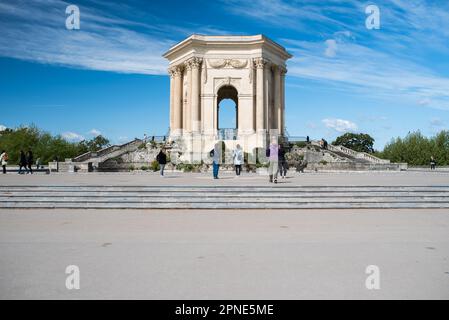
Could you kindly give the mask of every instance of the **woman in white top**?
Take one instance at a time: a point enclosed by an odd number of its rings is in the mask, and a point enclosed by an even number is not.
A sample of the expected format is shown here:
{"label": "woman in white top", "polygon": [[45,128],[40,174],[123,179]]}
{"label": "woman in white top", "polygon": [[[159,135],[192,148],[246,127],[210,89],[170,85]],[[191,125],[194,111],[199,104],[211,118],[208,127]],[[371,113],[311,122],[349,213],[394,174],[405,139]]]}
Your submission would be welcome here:
{"label": "woman in white top", "polygon": [[240,145],[238,143],[236,147],[236,148],[233,152],[233,160],[235,168],[236,174],[238,176],[240,176],[241,171],[243,162],[244,162],[244,155]]}
{"label": "woman in white top", "polygon": [[6,174],[6,168],[8,157],[7,153],[4,151],[3,150],[0,156],[0,163],[3,169],[3,174]]}

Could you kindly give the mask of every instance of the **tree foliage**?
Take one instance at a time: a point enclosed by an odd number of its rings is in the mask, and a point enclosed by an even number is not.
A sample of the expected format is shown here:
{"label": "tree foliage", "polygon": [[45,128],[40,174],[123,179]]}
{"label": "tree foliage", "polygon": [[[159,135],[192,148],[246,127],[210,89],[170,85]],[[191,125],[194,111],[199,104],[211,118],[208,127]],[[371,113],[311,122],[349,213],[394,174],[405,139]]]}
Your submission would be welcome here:
{"label": "tree foliage", "polygon": [[374,146],[374,139],[370,135],[361,133],[345,133],[337,138],[332,144],[335,145],[341,145],[350,149],[360,152],[373,153],[374,151],[373,144]]}
{"label": "tree foliage", "polygon": [[41,162],[45,164],[56,159],[62,161],[66,158],[72,158],[88,151],[97,151],[109,144],[109,140],[101,136],[97,136],[91,140],[78,142],[70,142],[59,135],[54,136],[49,133],[42,130],[33,125],[29,127],[20,127],[16,129],[8,129],[0,132],[0,151],[4,150],[8,153],[9,157],[8,163],[17,165],[20,151],[21,150],[25,151],[32,150],[35,159],[40,158]]}
{"label": "tree foliage", "polygon": [[99,135],[90,140],[84,140],[79,143],[81,147],[87,151],[91,151],[94,152],[99,150],[107,146],[109,146],[109,140],[101,135]]}
{"label": "tree foliage", "polygon": [[397,137],[385,146],[384,150],[378,155],[393,162],[405,162],[412,166],[415,165],[417,166],[428,165],[432,156],[434,157],[438,165],[449,165],[449,131],[443,130],[434,136],[429,138],[422,135],[420,131],[410,133],[404,138]]}

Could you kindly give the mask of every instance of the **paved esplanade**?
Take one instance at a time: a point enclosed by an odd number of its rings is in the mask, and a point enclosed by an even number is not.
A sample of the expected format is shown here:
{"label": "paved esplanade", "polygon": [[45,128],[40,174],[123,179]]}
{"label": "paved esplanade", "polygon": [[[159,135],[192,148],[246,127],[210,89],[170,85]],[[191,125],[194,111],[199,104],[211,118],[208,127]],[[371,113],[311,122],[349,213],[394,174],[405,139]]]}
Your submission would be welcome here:
{"label": "paved esplanade", "polygon": [[[262,299],[287,298],[449,298],[449,209],[331,210],[133,210],[1,209],[0,214],[0,298],[186,298],[258,298]],[[266,178],[254,175],[235,179],[223,174],[223,180],[213,181],[208,175],[172,173],[170,178],[161,179],[154,174],[125,174],[45,175],[25,176],[11,175],[1,176],[0,185],[156,185],[265,184]],[[364,173],[307,174],[288,179],[284,183],[306,185],[375,185],[448,186],[449,174],[422,172],[387,173]],[[69,265],[78,265],[81,275],[80,290],[67,290],[65,268]],[[380,267],[380,290],[368,290],[365,286],[366,275],[365,270],[369,264]]]}
{"label": "paved esplanade", "polygon": [[[213,186],[222,185],[243,185],[268,186],[268,176],[243,172],[238,179],[232,171],[219,171],[220,180],[212,180],[212,173],[193,173],[167,172],[165,177],[161,178],[158,173],[137,171],[132,173],[79,173],[73,174],[67,173],[61,174],[55,173],[48,175],[43,174],[27,175],[22,176],[15,174],[0,175],[0,186],[17,185],[92,185],[143,186],[172,186],[195,185]],[[377,171],[369,172],[365,171],[355,172],[307,172],[303,174],[289,172],[286,180],[278,179],[279,186],[342,186],[346,185],[395,186],[407,185],[412,186],[449,186],[449,170],[444,170],[433,172],[424,169],[417,171],[389,172]]]}

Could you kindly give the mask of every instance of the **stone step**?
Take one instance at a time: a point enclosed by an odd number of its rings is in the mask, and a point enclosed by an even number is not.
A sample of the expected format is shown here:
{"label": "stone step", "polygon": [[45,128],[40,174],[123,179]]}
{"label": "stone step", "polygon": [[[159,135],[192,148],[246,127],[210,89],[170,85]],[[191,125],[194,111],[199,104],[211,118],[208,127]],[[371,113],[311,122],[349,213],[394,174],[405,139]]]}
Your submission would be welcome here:
{"label": "stone step", "polygon": [[348,203],[357,202],[391,202],[445,202],[449,203],[448,197],[414,197],[410,198],[394,197],[355,197],[335,198],[337,197],[327,198],[324,202],[322,198],[316,197],[293,198],[286,200],[282,197],[259,197],[255,198],[239,197],[229,198],[217,197],[190,197],[186,198],[170,197],[139,198],[133,197],[115,197],[111,198],[99,197],[25,197],[16,196],[18,197],[0,197],[0,202],[25,202],[29,203],[42,202],[75,203],[84,203],[88,202],[97,203],[109,203],[113,202],[118,203],[157,203],[161,202],[180,203],[198,203],[202,202],[237,203],[274,203],[284,201],[291,203],[310,203],[333,202],[344,202]]}
{"label": "stone step", "polygon": [[394,203],[386,202],[376,202],[372,203],[358,202],[349,203],[347,202],[329,202],[313,203],[307,202],[303,203],[277,202],[268,204],[264,203],[235,203],[231,202],[215,203],[200,202],[194,203],[174,203],[168,202],[146,203],[124,203],[104,202],[100,203],[90,202],[77,203],[39,202],[34,203],[12,202],[5,202],[0,205],[3,208],[13,208],[18,209],[23,208],[28,209],[47,208],[76,209],[374,209],[378,208],[389,209],[397,209],[406,208],[410,209],[421,208],[449,208],[449,203],[421,202],[398,202]]}
{"label": "stone step", "polygon": [[445,197],[449,198],[449,192],[443,192],[437,191],[433,192],[425,191],[421,192],[417,191],[392,191],[388,192],[382,191],[372,191],[368,192],[362,191],[349,191],[343,192],[339,191],[331,192],[309,192],[297,191],[291,192],[279,191],[253,192],[255,191],[245,192],[194,192],[188,191],[184,192],[166,191],[143,191],[139,192],[131,191],[130,192],[118,191],[50,191],[30,192],[32,191],[16,191],[8,192],[0,191],[0,197],[4,198],[19,197],[53,197],[57,198],[62,197],[99,197],[112,198],[119,197],[142,198],[149,198],[153,197],[162,198],[178,197],[180,198],[203,197],[218,197],[225,198],[244,197],[249,198],[270,197],[293,198],[309,198],[362,197],[384,197],[388,198],[401,197]]}
{"label": "stone step", "polygon": [[449,186],[272,186],[163,186],[54,186],[0,186],[0,208],[45,208],[114,209],[140,208],[145,209],[161,209],[165,208],[180,209],[281,209],[321,208],[325,209],[338,208],[449,208]]}
{"label": "stone step", "polygon": [[426,192],[449,192],[449,186],[294,186],[271,185],[267,186],[206,186],[146,186],[0,186],[0,192],[17,192],[21,191],[40,192],[76,192],[85,191],[90,192],[94,191],[111,192],[165,192],[169,191],[174,192],[215,192],[219,193],[242,192],[248,192],[250,191],[259,192],[334,192],[338,191],[345,192],[372,192],[376,191],[393,192],[409,192],[413,191]]}

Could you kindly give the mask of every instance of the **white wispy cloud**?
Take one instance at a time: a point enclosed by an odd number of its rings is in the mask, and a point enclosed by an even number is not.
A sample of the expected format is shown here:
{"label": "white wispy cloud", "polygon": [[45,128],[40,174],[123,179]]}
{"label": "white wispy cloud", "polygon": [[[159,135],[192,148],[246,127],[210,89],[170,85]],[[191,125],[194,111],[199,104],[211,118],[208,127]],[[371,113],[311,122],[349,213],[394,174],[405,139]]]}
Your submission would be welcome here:
{"label": "white wispy cloud", "polygon": [[[3,2],[0,7],[0,29],[4,32],[0,40],[0,55],[21,59],[98,70],[132,73],[155,74],[165,73],[165,62],[161,56],[162,52],[174,42],[166,39],[157,38],[135,31],[124,26],[128,21],[117,20],[106,16],[86,7],[80,7],[81,15],[81,30],[67,30],[65,26],[65,9],[68,3],[60,1],[32,1]],[[132,20],[128,23],[132,26]]]}
{"label": "white wispy cloud", "polygon": [[[254,1],[246,0],[222,0],[220,9],[270,25],[290,29],[289,39],[279,39],[295,57],[288,62],[289,79],[305,79],[319,81],[321,85],[331,85],[339,89],[374,97],[384,97],[438,109],[449,110],[449,79],[447,74],[441,73],[429,63],[427,55],[413,54],[409,52],[420,52],[422,47],[440,53],[449,53],[449,30],[446,26],[449,19],[449,2],[416,0],[380,0],[382,26],[380,30],[366,31],[364,21],[365,17],[364,8],[368,3],[355,0],[332,0],[321,2],[306,0],[289,1],[277,0]],[[65,25],[65,9],[69,2],[52,0],[32,0],[0,1],[0,55],[15,58],[96,70],[130,73],[153,74],[166,74],[167,63],[161,56],[168,48],[183,37],[195,32],[207,34],[223,34],[228,32],[216,26],[198,25],[187,21],[171,23],[149,14],[140,12],[129,3],[94,0],[87,2],[96,6],[81,6],[81,30],[66,30]],[[121,17],[110,13],[117,12]]]}
{"label": "white wispy cloud", "polygon": [[321,54],[321,43],[307,42],[291,40],[286,40],[290,51],[297,56],[289,63],[289,74],[296,77],[331,82],[335,85],[347,85],[347,90],[351,92],[360,91],[366,95],[396,98],[400,97],[412,103],[439,109],[449,110],[449,78],[436,74],[431,70],[414,62],[401,59],[368,47],[351,42],[338,42],[338,55],[331,59]]}
{"label": "white wispy cloud", "polygon": [[263,21],[270,24],[285,28],[297,29],[310,28],[310,22],[319,23],[323,25],[331,24],[331,25],[343,27],[347,25],[343,21],[334,18],[327,14],[330,11],[342,13],[347,6],[357,6],[356,2],[352,0],[347,0],[344,7],[340,6],[338,1],[330,1],[325,5],[322,3],[314,3],[308,0],[296,1],[291,2],[280,0],[265,0],[261,1],[243,0],[220,0],[224,4],[223,9],[234,13],[243,16]]}
{"label": "white wispy cloud", "polygon": [[90,130],[89,133],[91,135],[95,137],[98,136],[102,134],[101,131],[98,130],[94,128]]}
{"label": "white wispy cloud", "polygon": [[4,125],[1,125],[0,123],[0,131],[3,131],[7,129],[8,128]]}
{"label": "white wispy cloud", "polygon": [[337,44],[336,40],[332,39],[329,39],[325,41],[326,47],[325,52],[325,56],[330,57],[335,57],[336,55],[337,48]]}
{"label": "white wispy cloud", "polygon": [[328,128],[336,131],[340,133],[356,131],[358,127],[355,123],[348,120],[331,118],[327,118],[322,120],[322,121],[326,128]]}
{"label": "white wispy cloud", "polygon": [[261,21],[265,24],[290,29],[289,35],[296,34],[298,38],[285,38],[280,40],[295,57],[287,63],[290,77],[319,81],[324,85],[330,85],[354,93],[360,93],[366,96],[385,98],[438,109],[449,110],[449,74],[440,72],[428,59],[433,54],[449,54],[449,30],[446,25],[449,20],[449,2],[417,0],[380,0],[376,1],[380,8],[382,26],[380,30],[368,31],[365,27],[365,7],[370,3],[353,0],[330,0],[325,2],[302,0],[293,1],[273,0],[258,2],[247,0],[222,0],[230,11],[235,14]]}
{"label": "white wispy cloud", "polygon": [[[142,74],[166,74],[167,62],[162,56],[165,51],[183,37],[200,30],[205,33],[223,34],[227,32],[218,28],[191,24],[177,25],[164,22],[146,13],[144,17],[134,8],[124,3],[119,3],[91,0],[92,6],[80,6],[80,30],[67,30],[65,26],[66,15],[65,10],[70,3],[63,1],[50,0],[46,1],[30,1],[18,0],[0,3],[0,29],[2,33],[0,40],[0,56],[94,70]],[[129,15],[129,18],[118,17],[111,14],[111,9],[123,16]]]}
{"label": "white wispy cloud", "polygon": [[73,142],[77,142],[85,140],[84,136],[81,135],[74,132],[64,132],[62,135],[62,137],[68,141]]}

